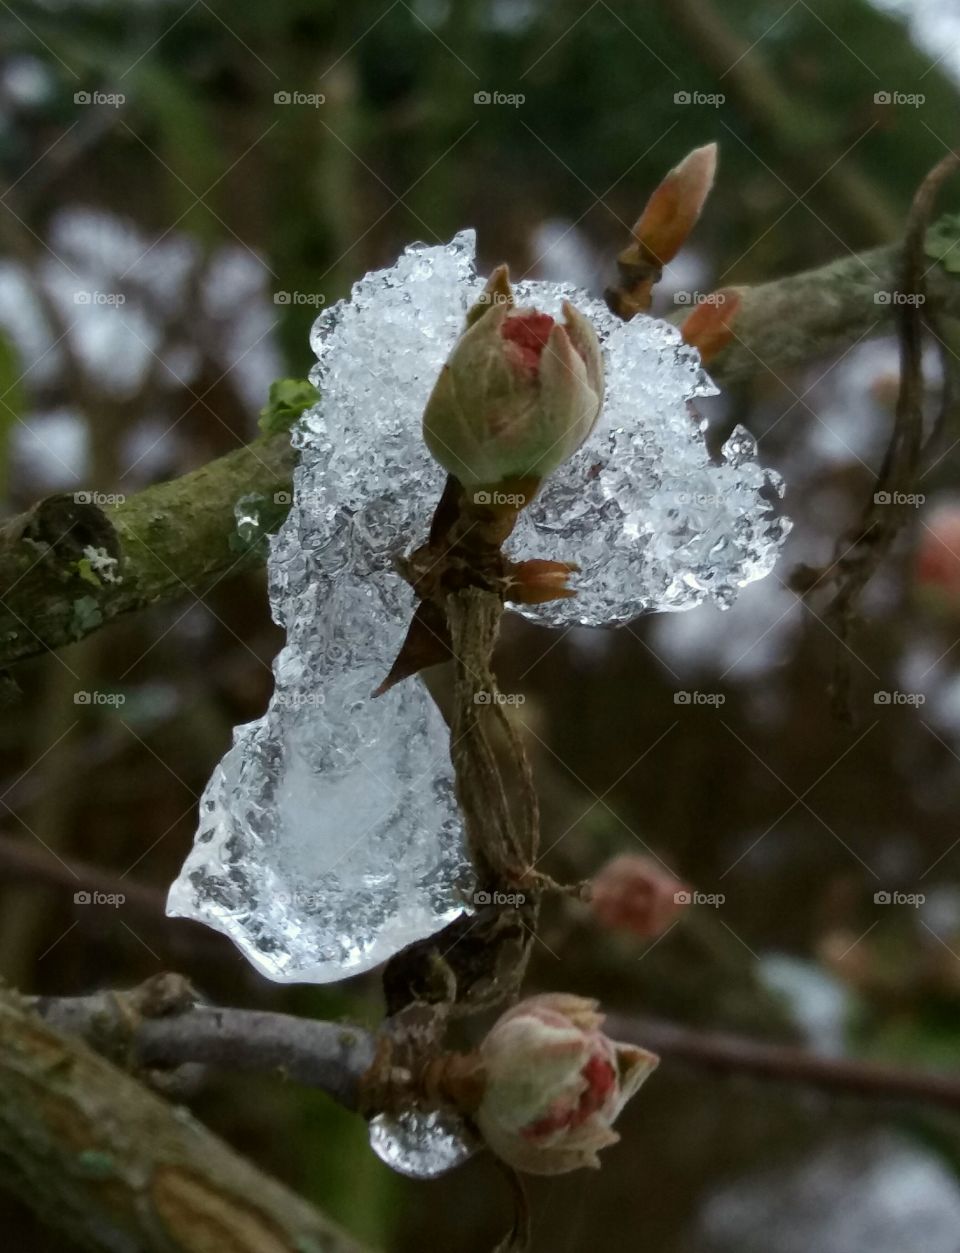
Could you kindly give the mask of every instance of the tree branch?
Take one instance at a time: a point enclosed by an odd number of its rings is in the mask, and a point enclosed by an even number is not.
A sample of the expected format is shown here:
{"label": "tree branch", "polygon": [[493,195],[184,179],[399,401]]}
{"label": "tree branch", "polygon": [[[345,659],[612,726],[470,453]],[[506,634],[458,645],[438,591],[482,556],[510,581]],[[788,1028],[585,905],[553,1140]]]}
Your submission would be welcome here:
{"label": "tree branch", "polygon": [[[239,497],[256,492],[271,501],[275,493],[288,490],[296,456],[285,433],[261,439],[186,476],[151,487],[121,503],[103,507],[64,496],[51,498],[7,523],[0,532],[0,667],[80,639],[114,618],[149,605],[171,601],[188,592],[200,597],[222,578],[262,562],[259,548],[237,552],[234,508]],[[895,304],[875,302],[875,295],[897,291],[902,252],[900,243],[840,259],[811,271],[746,289],[734,323],[734,341],[711,362],[710,372],[719,384],[731,384],[768,372],[774,375],[840,352],[867,337],[891,332]],[[928,276],[928,307],[940,314],[960,316],[960,281],[935,263]],[[119,582],[90,582],[79,570],[86,547],[99,548],[118,559]]]}
{"label": "tree branch", "polygon": [[310,1253],[361,1253],[361,1247],[295,1194],[255,1169],[189,1116],[171,1106],[77,1040],[61,1034],[34,1014],[13,992],[0,992],[0,1179],[44,1219],[61,1227],[82,1246],[117,1253]]}
{"label": "tree branch", "polygon": [[[273,1013],[196,1005],[187,982],[177,975],[163,975],[127,993],[104,992],[79,998],[38,998],[31,1003],[41,1017],[60,1030],[81,1036],[91,1046],[129,1065],[173,1068],[195,1062],[244,1071],[281,1071],[296,1082],[321,1089],[350,1110],[358,1107],[358,1083],[374,1058],[375,1042],[371,1033],[356,1027]],[[634,1043],[671,1059],[719,1074],[746,1074],[758,1079],[867,1098],[908,1101],[960,1111],[960,1078],[854,1060],[824,1057],[800,1048],[676,1024],[656,1018],[609,1014],[604,1029],[613,1038]]]}
{"label": "tree branch", "polygon": [[960,1111],[960,1080],[944,1075],[903,1069],[862,1061],[821,1056],[799,1048],[752,1040],[730,1034],[694,1029],[651,1018],[607,1015],[605,1030],[614,1038],[640,1045],[667,1058],[715,1073],[748,1075],[759,1080],[813,1088],[832,1094],[911,1102]]}
{"label": "tree branch", "polygon": [[350,1110],[359,1108],[359,1081],[374,1059],[374,1038],[362,1028],[269,1012],[222,1008],[199,1004],[187,980],[170,974],[156,977],[137,988],[123,992],[104,991],[81,997],[31,999],[31,1007],[54,1028],[78,1036],[114,1061],[140,1067],[167,1069],[198,1063],[233,1070],[267,1073],[278,1071],[302,1085],[319,1088]]}
{"label": "tree branch", "polygon": [[[288,490],[296,456],[286,433],[263,438],[178,479],[152,486],[116,504],[101,505],[79,493],[50,497],[0,528],[0,665],[5,665],[78,640],[118,616],[156,603],[175,600],[186,593],[201,596],[223,577],[263,563],[259,546],[238,549],[234,505],[246,494],[260,494],[272,503],[275,493]],[[112,573],[99,578],[89,564],[89,549],[98,550],[117,561]]]}

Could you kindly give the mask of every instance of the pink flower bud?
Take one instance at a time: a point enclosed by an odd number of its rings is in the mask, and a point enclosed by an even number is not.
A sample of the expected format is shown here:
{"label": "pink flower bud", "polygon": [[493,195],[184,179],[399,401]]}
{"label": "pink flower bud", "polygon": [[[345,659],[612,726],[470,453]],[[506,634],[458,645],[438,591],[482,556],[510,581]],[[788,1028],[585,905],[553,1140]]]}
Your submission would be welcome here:
{"label": "pink flower bud", "polygon": [[503,268],[493,275],[487,291],[468,316],[468,327],[455,345],[431,393],[423,417],[424,439],[434,458],[466,487],[491,487],[510,479],[543,479],[581,446],[596,422],[602,402],[603,374],[600,346],[592,324],[569,303],[563,304],[564,323],[534,309],[515,308]]}
{"label": "pink flower bud", "polygon": [[474,1117],[490,1149],[514,1168],[534,1174],[557,1174],[586,1166],[599,1167],[598,1151],[620,1139],[611,1127],[624,1105],[658,1064],[658,1058],[644,1049],[610,1040],[600,1029],[603,1021],[594,1001],[567,994],[546,994],[525,1000],[501,1016],[479,1048],[486,1076],[484,1095]]}
{"label": "pink flower bud", "polygon": [[591,884],[591,907],[596,918],[605,927],[629,931],[645,938],[654,938],[664,933],[677,914],[684,908],[684,894],[688,895],[686,886],[652,858],[637,854],[624,854],[613,859],[596,875]]}

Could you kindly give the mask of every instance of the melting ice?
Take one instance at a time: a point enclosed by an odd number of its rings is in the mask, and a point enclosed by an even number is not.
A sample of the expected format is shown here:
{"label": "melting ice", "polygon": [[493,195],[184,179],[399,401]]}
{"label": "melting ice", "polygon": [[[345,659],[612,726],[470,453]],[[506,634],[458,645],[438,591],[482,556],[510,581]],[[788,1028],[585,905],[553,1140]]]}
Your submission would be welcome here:
{"label": "melting ice", "polygon": [[[455,801],[445,725],[419,680],[406,681],[375,701],[369,698],[399,648],[413,605],[412,592],[392,569],[394,555],[421,542],[444,479],[420,439],[420,420],[427,396],[484,283],[473,270],[474,233],[465,231],[444,247],[411,246],[394,266],[358,281],[349,300],[322,312],[311,338],[318,360],[312,376],[323,397],[302,419],[293,438],[301,451],[291,512],[270,545],[270,598],[274,616],[288,634],[274,665],[276,689],[265,716],[240,728],[204,793],[196,843],[169,895],[168,913],[197,919],[227,934],[264,975],[279,981],[328,982],[370,969],[406,945],[441,928],[462,910],[470,878]],[[716,391],[674,326],[643,316],[622,324],[598,301],[568,285],[520,282],[516,300],[557,315],[565,298],[593,319],[605,352],[606,394],[603,415],[586,445],[547,482],[510,540],[513,555],[577,561],[578,598],[520,610],[529,619],[552,626],[616,624],[649,610],[687,609],[709,599],[728,606],[740,588],[771,570],[788,526],[774,509],[781,483],[756,463],[753,439],[741,427],[727,443],[724,464],[710,464],[691,401]]]}

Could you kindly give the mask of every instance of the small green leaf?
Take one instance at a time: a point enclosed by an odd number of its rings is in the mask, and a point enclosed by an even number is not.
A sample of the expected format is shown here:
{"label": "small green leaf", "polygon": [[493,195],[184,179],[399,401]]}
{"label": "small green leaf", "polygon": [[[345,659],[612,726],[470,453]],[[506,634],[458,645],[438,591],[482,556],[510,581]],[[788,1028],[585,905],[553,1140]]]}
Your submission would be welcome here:
{"label": "small green leaf", "polygon": [[319,400],[319,392],[308,380],[287,378],[275,380],[270,386],[268,403],[260,412],[259,427],[267,434],[273,434],[288,429],[300,414]]}

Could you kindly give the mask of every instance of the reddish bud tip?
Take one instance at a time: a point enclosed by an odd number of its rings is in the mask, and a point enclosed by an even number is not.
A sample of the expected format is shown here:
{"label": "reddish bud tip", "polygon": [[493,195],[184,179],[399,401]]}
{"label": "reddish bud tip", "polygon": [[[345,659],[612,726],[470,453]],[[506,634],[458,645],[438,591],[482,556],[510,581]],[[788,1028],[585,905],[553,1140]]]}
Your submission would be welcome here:
{"label": "reddish bud tip", "polygon": [[708,364],[734,339],[733,322],[742,304],[743,288],[725,288],[709,296],[693,310],[681,325],[680,329],[684,342],[698,349],[703,363]]}

